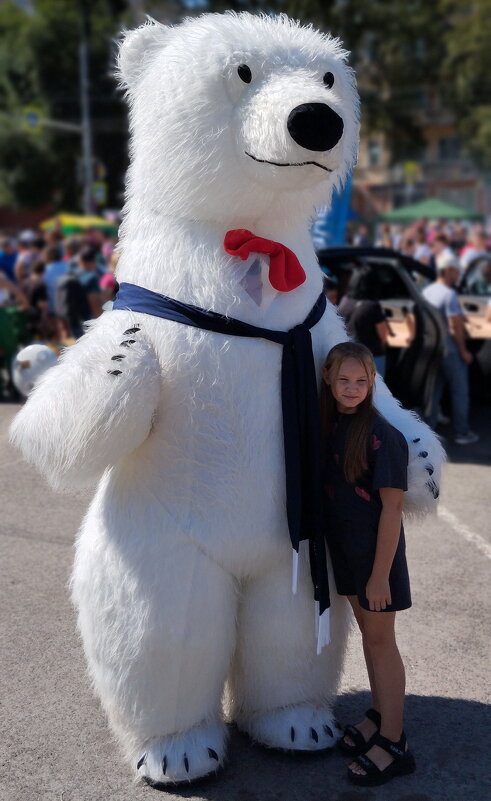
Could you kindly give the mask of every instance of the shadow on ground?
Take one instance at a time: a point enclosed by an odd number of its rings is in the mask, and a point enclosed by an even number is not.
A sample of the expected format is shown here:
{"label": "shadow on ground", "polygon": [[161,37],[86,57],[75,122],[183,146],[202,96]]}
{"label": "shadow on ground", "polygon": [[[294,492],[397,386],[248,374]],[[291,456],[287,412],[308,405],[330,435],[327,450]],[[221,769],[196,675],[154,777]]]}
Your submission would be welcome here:
{"label": "shadow on ground", "polygon": [[[489,747],[489,707],[478,702],[434,697],[407,696],[406,729],[417,760],[417,772],[410,776],[396,779],[385,786],[376,788],[359,788],[350,786],[345,777],[347,760],[337,752],[292,756],[258,748],[232,726],[229,763],[220,776],[172,792],[186,799],[205,799],[209,801],[490,801],[491,785]],[[336,703],[335,712],[341,723],[359,720],[361,712],[369,705],[368,693],[355,693],[342,695]],[[148,787],[144,797],[149,798],[159,792]],[[165,792],[160,794],[162,800],[167,796]]]}

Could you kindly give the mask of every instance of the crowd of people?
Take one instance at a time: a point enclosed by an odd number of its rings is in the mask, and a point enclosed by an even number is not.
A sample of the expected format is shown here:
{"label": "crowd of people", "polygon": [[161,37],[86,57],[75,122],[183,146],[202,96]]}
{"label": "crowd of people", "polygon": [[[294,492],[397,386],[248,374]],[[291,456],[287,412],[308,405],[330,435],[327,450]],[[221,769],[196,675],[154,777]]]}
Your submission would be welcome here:
{"label": "crowd of people", "polygon": [[362,224],[348,231],[346,244],[363,247],[372,246],[389,248],[411,257],[436,271],[436,256],[445,249],[450,249],[457,257],[461,271],[465,271],[474,260],[481,256],[491,255],[491,232],[481,223],[466,225],[459,221],[438,221],[420,220],[408,225],[381,223],[371,235],[368,225]]}
{"label": "crowd of people", "polygon": [[[64,235],[60,227],[44,232],[29,230],[21,232],[18,236],[0,235],[0,366],[8,372],[9,362],[18,344],[29,342],[44,342],[57,351],[81,337],[84,322],[98,317],[118,291],[114,273],[117,261],[114,238],[102,230],[91,228],[80,234]],[[368,225],[360,224],[356,230],[348,230],[346,243],[361,247],[373,245],[392,249],[412,257],[433,270],[434,283],[422,290],[424,298],[441,312],[447,334],[447,342],[435,393],[434,407],[429,422],[434,428],[442,417],[440,402],[444,387],[448,385],[451,402],[455,441],[462,445],[476,441],[477,437],[469,428],[468,367],[473,358],[466,344],[465,318],[455,288],[465,270],[478,258],[489,256],[491,266],[491,234],[482,224],[467,226],[459,222],[421,221],[405,227],[383,223],[371,234]],[[376,275],[359,270],[353,275],[344,297],[339,299],[335,280],[325,279],[325,293],[339,308],[347,323],[350,335],[370,348],[380,373],[384,376],[386,343],[391,332],[377,294]],[[2,317],[2,309],[18,310],[23,321],[14,337],[12,331],[13,315]],[[412,338],[408,329],[408,344]],[[491,323],[491,304],[488,308]],[[410,329],[410,314],[407,321]]]}
{"label": "crowd of people", "polygon": [[18,236],[0,235],[0,366],[8,372],[10,358],[14,355],[13,351],[18,345],[34,342],[42,342],[56,350],[73,342],[82,334],[84,322],[99,316],[107,303],[114,298],[117,288],[114,272],[117,261],[114,238],[102,230],[91,228],[79,234],[65,235],[59,226],[45,232],[27,230],[20,232]]}

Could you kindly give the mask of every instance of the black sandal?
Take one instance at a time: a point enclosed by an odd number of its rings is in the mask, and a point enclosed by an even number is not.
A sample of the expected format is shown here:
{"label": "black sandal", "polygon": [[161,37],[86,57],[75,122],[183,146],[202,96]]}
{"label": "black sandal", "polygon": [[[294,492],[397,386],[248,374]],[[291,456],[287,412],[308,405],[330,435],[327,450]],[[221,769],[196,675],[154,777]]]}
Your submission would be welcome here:
{"label": "black sandal", "polygon": [[[380,713],[371,707],[370,709],[365,712],[365,717],[373,722],[378,727],[375,733],[370,737],[368,741],[364,738],[360,730],[353,725],[349,725],[345,727],[343,734],[337,745],[339,749],[346,755],[355,757],[362,754],[372,746],[374,738],[379,732],[381,721]],[[344,736],[349,736],[353,742],[352,746],[344,741]]]}
{"label": "black sandal", "polygon": [[351,782],[360,786],[376,786],[381,785],[389,781],[396,776],[401,776],[409,774],[415,771],[416,765],[414,757],[410,751],[406,749],[406,737],[404,731],[399,741],[394,742],[377,733],[373,740],[372,745],[377,745],[391,755],[394,761],[387,766],[384,770],[380,770],[374,762],[364,754],[357,757],[355,761],[365,772],[364,775],[355,773],[348,768],[348,777]]}

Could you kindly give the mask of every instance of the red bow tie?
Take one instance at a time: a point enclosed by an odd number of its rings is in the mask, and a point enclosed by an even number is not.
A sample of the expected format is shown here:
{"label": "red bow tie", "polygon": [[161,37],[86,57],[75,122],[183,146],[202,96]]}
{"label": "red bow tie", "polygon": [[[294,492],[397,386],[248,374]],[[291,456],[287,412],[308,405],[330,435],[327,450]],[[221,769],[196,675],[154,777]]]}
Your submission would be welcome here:
{"label": "red bow tie", "polygon": [[283,292],[288,292],[298,287],[305,281],[306,275],[297,257],[290,249],[278,242],[260,237],[256,237],[252,232],[244,229],[235,229],[227,232],[224,239],[224,248],[226,252],[243,260],[247,259],[251,252],[267,254],[270,258],[269,275],[269,281],[276,290]]}

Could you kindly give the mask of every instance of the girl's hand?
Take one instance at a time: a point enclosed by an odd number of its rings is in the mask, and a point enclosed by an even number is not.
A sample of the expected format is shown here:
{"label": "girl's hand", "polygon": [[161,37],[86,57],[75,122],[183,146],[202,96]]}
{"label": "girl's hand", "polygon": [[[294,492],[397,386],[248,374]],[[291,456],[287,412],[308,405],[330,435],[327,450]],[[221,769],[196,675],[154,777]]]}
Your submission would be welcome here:
{"label": "girl's hand", "polygon": [[381,611],[386,609],[386,606],[391,604],[391,596],[388,578],[380,578],[372,574],[366,586],[366,596],[369,603],[370,611]]}

